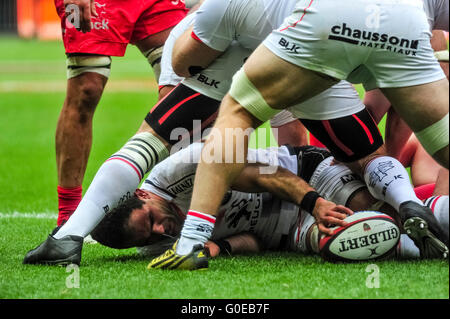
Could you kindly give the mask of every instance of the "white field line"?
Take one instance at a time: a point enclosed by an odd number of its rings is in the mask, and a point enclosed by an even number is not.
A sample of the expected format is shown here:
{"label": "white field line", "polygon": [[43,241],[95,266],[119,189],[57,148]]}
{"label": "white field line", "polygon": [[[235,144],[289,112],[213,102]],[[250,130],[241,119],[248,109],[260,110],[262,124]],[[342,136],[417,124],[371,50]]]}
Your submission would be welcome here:
{"label": "white field line", "polygon": [[[65,92],[67,84],[65,80],[60,81],[0,81],[0,93],[12,93],[16,92],[31,93],[46,93]],[[112,80],[108,82],[105,88],[105,92],[152,92],[158,89],[155,81],[151,80],[142,80],[134,79],[132,80]]]}
{"label": "white field line", "polygon": [[14,211],[16,212],[11,212],[3,213],[5,212],[0,212],[0,219],[5,219],[9,218],[12,219],[18,219],[22,218],[23,219],[57,219],[58,215],[57,213],[45,212],[39,213],[35,212],[27,213],[22,212],[18,212]]}

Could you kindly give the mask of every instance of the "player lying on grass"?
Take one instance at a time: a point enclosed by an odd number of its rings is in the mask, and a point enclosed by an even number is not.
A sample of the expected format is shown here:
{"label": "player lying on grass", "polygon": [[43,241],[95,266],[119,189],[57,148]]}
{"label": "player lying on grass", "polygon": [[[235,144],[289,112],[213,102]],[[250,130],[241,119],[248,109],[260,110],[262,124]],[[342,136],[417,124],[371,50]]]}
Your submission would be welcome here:
{"label": "player lying on grass", "polygon": [[[254,163],[262,163],[266,165],[248,166],[247,174],[248,178],[244,175],[241,183],[234,185],[237,189],[248,192],[261,191],[269,192],[277,196],[280,200],[268,194],[254,194],[235,191],[229,193],[223,200],[223,209],[230,214],[226,216],[227,222],[231,228],[241,229],[247,225],[249,220],[252,227],[258,228],[264,223],[257,223],[260,219],[270,222],[263,227],[272,227],[268,233],[268,239],[275,239],[278,235],[274,234],[275,229],[280,236],[287,233],[291,225],[289,220],[294,215],[298,215],[298,205],[304,208],[318,220],[325,220],[331,224],[342,225],[346,224],[343,220],[347,215],[352,214],[352,210],[343,206],[321,198],[314,205],[310,206],[308,201],[303,201],[304,195],[314,189],[305,181],[310,179],[316,164],[328,156],[328,152],[307,147],[293,148],[287,147],[270,149],[263,149],[251,152],[249,162]],[[141,189],[135,193],[148,197],[155,206],[148,209],[156,215],[135,215],[138,219],[156,233],[174,236],[178,234],[186,214],[190,200],[195,172],[203,144],[197,143],[173,155],[156,166],[145,181]],[[42,245],[27,254],[24,263],[39,263],[58,264],[71,262],[79,265],[81,258],[81,252],[83,237],[75,236],[67,236],[57,241],[50,234],[48,240]],[[355,187],[354,177],[350,174],[345,188],[351,190]],[[292,174],[285,176],[286,168],[302,177],[292,180]],[[77,227],[86,229],[87,224],[81,223]],[[113,220],[118,215],[114,214],[107,222]],[[280,214],[269,216],[273,210]],[[278,164],[285,169],[278,171]],[[142,234],[140,230],[136,230],[136,235]],[[327,232],[323,226],[320,231]],[[48,249],[49,245],[53,245],[53,249]],[[362,187],[357,183],[356,188]],[[128,245],[125,241],[122,245]],[[151,194],[146,190],[151,190]],[[282,199],[293,202],[287,202]]]}
{"label": "player lying on grass", "polygon": [[[105,215],[108,211],[116,206],[120,200],[130,195],[138,185],[144,175],[159,161],[168,155],[168,151],[178,140],[179,134],[174,134],[178,128],[189,137],[195,136],[195,131],[202,132],[215,119],[220,101],[228,89],[232,74],[237,70],[248,55],[240,44],[230,41],[226,52],[205,70],[195,76],[187,78],[151,110],[139,131],[123,148],[102,165],[71,220],[54,234],[54,238],[60,239],[66,236],[73,235],[85,237]],[[311,121],[320,136],[326,140],[327,147],[333,151],[333,155],[342,161],[350,161],[378,150],[382,150],[382,139],[377,127],[364,107],[354,89],[349,83],[342,82],[317,97],[302,104],[302,113],[303,118],[324,119]],[[382,171],[387,176],[384,182],[389,181],[389,187],[384,191],[381,184],[371,188],[372,191],[398,209],[403,204],[404,215],[420,212],[424,209],[409,183],[407,173],[399,163],[388,158],[382,157],[371,166],[366,175],[367,180],[380,169],[380,164],[389,163],[393,167]],[[282,21],[282,17],[293,9],[296,1],[290,0],[277,1],[271,0],[254,2],[258,19],[249,19],[239,33],[247,47],[255,47],[271,29]],[[175,28],[166,44],[167,49],[178,33],[189,24],[189,19]],[[339,138],[350,141],[343,151],[340,147]],[[167,83],[176,84],[170,80],[177,77],[168,70]],[[193,124],[193,120],[200,120],[201,124],[196,128]],[[227,19],[238,18],[240,16],[226,15]],[[163,71],[160,81],[163,82],[164,68],[164,55],[163,57]],[[235,24],[224,22],[228,27]],[[252,21],[260,21],[256,26]],[[337,138],[338,130],[342,134]],[[86,225],[82,229],[78,225]]]}
{"label": "player lying on grass", "polygon": [[[221,252],[231,254],[269,250],[285,250],[306,253],[319,253],[319,230],[311,213],[300,208],[297,194],[305,187],[310,188],[302,180],[306,181],[327,199],[342,205],[346,205],[354,211],[366,210],[378,205],[377,210],[396,216],[396,212],[389,205],[378,202],[371,196],[363,182],[343,164],[331,166],[333,159],[328,151],[314,147],[297,147],[283,146],[279,148],[259,150],[249,150],[249,160],[268,163],[267,159],[277,158],[280,166],[275,174],[262,174],[261,165],[256,163],[247,165],[222,202],[218,219],[210,242],[205,245],[213,258]],[[174,155],[157,165],[134,196],[126,201],[110,212],[94,230],[91,234],[99,243],[112,248],[123,249],[137,246],[139,253],[146,255],[156,255],[171,247],[179,235],[191,197],[196,164],[201,152],[201,144],[194,145]],[[448,196],[431,197],[427,202],[443,227],[448,230]],[[398,245],[396,255],[402,258],[419,258],[420,254],[418,249],[407,235],[403,234]],[[207,264],[206,257],[196,261],[199,269]],[[274,157],[270,157],[270,151],[276,152]],[[185,158],[193,159],[187,164]]]}
{"label": "player lying on grass", "polygon": [[[320,210],[332,204],[329,200],[348,205],[353,210],[362,210],[374,205],[381,206],[368,192],[363,182],[344,165],[331,165],[333,159],[328,151],[310,146],[298,147],[283,146],[278,148],[250,150],[248,166],[224,198],[218,225],[213,238],[218,239],[233,235],[233,253],[245,250],[254,250],[255,240],[249,235],[241,232],[252,232],[257,236],[260,246],[269,249],[286,249],[304,252],[317,252],[317,241],[310,238],[318,238],[319,232],[313,216],[308,211],[317,216]],[[176,236],[178,236],[190,202],[196,166],[201,152],[202,144],[196,143],[191,146],[173,155],[156,166],[142,185],[131,198],[125,201],[116,209],[112,210],[94,230],[91,235],[102,244],[115,248],[125,248],[155,244],[149,247],[141,248],[141,252],[156,254],[172,245]],[[79,263],[81,258],[82,237],[72,238],[79,244],[74,246],[72,241],[60,240],[58,260],[54,259],[54,251],[49,251],[42,248],[27,256],[27,263],[45,263],[45,259],[52,263]],[[319,199],[314,208],[306,208],[302,202],[303,194],[312,189],[316,186],[318,192],[323,195],[325,200]],[[433,202],[430,202],[439,221],[448,224],[448,209],[442,209],[442,197]],[[419,256],[418,250],[407,236],[402,236],[402,256]],[[343,225],[337,218],[347,216],[336,213],[334,218],[330,218],[328,222]],[[383,205],[382,210],[395,215],[395,211],[387,205]],[[206,259],[202,258],[197,266],[204,267]],[[55,241],[49,236],[49,242]],[[351,213],[350,209],[342,212]],[[86,225],[79,225],[82,229]]]}
{"label": "player lying on grass", "polygon": [[[429,153],[444,166],[448,168],[448,82],[433,54],[430,43],[430,33],[422,1],[383,2],[362,0],[337,3],[331,0],[315,1],[298,0],[294,11],[278,29],[274,30],[254,52],[234,77],[230,90],[223,100],[214,128],[220,138],[210,137],[206,142],[209,148],[222,147],[222,154],[226,148],[232,148],[234,152],[247,154],[248,138],[226,142],[226,131],[255,128],[282,110],[307,100],[329,88],[339,80],[348,79],[360,84],[357,73],[370,74],[392,103],[396,110],[416,134]],[[236,161],[232,163],[226,162],[223,154],[221,159],[211,163],[199,162],[190,210],[204,214],[205,218],[201,219],[188,213],[176,252],[168,251],[174,259],[184,259],[198,245],[203,245],[210,237],[222,198],[246,164]],[[428,249],[425,237],[448,244],[448,237],[443,233],[434,217],[422,209],[403,211],[399,208],[404,228],[409,228],[411,236],[424,254]],[[385,179],[386,172],[394,170],[385,161],[379,162],[378,158],[361,166],[366,168],[369,187],[374,188],[387,200],[391,196],[383,196],[384,190],[391,187],[399,181],[406,181],[405,177]],[[228,6],[230,15],[242,15],[255,13],[254,6],[246,8],[239,0],[233,0],[225,2],[216,1],[216,5]],[[209,30],[218,31],[221,19],[211,19]],[[196,12],[198,16],[209,0]],[[322,141],[320,135],[310,129],[312,133]],[[367,174],[367,168],[371,168],[372,174]],[[194,34],[204,42],[200,34]],[[211,226],[199,228],[199,224]],[[215,51],[209,50],[212,57]],[[421,227],[425,225],[425,233]]]}

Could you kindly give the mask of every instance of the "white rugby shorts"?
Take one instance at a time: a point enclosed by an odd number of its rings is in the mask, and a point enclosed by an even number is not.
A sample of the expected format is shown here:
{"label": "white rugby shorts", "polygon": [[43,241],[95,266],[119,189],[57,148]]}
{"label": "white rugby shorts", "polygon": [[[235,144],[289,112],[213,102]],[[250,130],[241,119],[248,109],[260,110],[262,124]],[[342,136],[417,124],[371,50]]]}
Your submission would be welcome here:
{"label": "white rugby shorts", "polygon": [[279,28],[273,31],[264,42],[265,46],[279,57],[298,66],[325,74],[338,79],[346,79],[353,83],[359,83],[372,78],[372,86],[383,88],[405,87],[434,82],[446,78],[434,55],[430,43],[431,34],[421,0],[364,0],[346,1],[324,0],[298,0],[294,11]]}

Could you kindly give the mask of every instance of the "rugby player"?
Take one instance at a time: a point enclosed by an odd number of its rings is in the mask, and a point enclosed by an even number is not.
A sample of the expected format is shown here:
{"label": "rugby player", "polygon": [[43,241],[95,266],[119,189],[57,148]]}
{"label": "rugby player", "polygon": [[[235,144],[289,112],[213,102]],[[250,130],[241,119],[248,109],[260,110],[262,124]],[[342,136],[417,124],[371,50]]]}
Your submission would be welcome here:
{"label": "rugby player", "polygon": [[[413,183],[416,187],[421,186],[417,191],[419,199],[428,197],[430,192],[433,192],[434,182],[441,171],[445,173],[443,168],[437,163],[431,157],[420,144],[417,138],[406,124],[391,107],[390,103],[379,89],[375,89],[366,91],[364,99],[364,103],[371,113],[377,124],[387,112],[385,141],[387,152],[390,156],[397,158],[405,167],[411,167],[411,175]],[[432,33],[431,44],[434,51],[447,78],[449,74],[448,52],[447,47],[447,41],[443,30],[449,31],[449,2],[444,0],[424,0],[424,6]]]}
{"label": "rugby player", "polygon": [[[200,137],[216,117],[220,101],[229,89],[232,76],[239,68],[251,52],[237,45],[233,45],[228,52],[218,59],[206,70],[201,73],[205,79],[214,79],[215,85],[210,85],[212,80],[199,81],[195,78],[182,79],[174,74],[171,67],[171,48],[174,41],[189,25],[194,16],[188,16],[172,32],[165,45],[164,53],[161,64],[162,68],[160,83],[165,88],[177,87],[151,109],[136,135],[132,138],[100,168],[83,199],[73,215],[62,227],[53,231],[54,239],[61,239],[70,235],[85,237],[101,220],[107,212],[133,193],[145,174],[157,163],[167,157],[170,150],[175,151],[180,148],[178,139],[178,135],[173,136],[177,128],[182,128],[185,135],[181,141],[182,146],[186,146],[192,142],[196,135]],[[343,101],[350,101],[349,108],[355,107],[359,109],[365,108],[355,93],[348,99],[343,97]],[[279,125],[289,124],[293,119],[288,112],[277,117]],[[329,104],[333,103],[333,96],[326,98],[318,99],[315,103],[322,103]],[[338,92],[355,92],[352,88],[345,88]],[[198,120],[200,124],[196,128],[194,120]],[[311,108],[316,104],[310,103]]]}
{"label": "rugby player", "polygon": [[[448,82],[431,49],[427,18],[421,1],[376,0],[336,3],[332,1],[299,0],[294,11],[278,29],[274,30],[249,58],[242,69],[235,75],[229,92],[222,102],[218,117],[214,127],[220,134],[207,140],[208,150],[219,144],[225,149],[225,130],[230,128],[243,130],[256,127],[285,108],[309,99],[334,85],[338,79],[347,79],[361,84],[361,78],[369,74],[392,103],[395,109],[411,128],[428,152],[448,169]],[[226,163],[223,155],[221,160],[211,163],[200,162],[191,203],[192,214],[188,213],[176,251],[166,252],[165,256],[182,259],[192,252],[193,247],[204,244],[210,236],[221,200],[226,191],[243,168],[245,163]],[[427,243],[443,240],[448,245],[448,237],[443,233],[435,219],[421,209],[400,210],[402,222],[423,254],[428,250]],[[383,193],[388,186],[383,179],[387,171],[392,169],[388,162],[380,162],[375,159],[368,163],[366,169],[374,165],[371,181],[369,185]],[[230,1],[231,14],[246,15],[244,2]],[[248,138],[242,140],[231,141],[235,152],[247,152]],[[320,196],[314,192],[305,197],[312,204]],[[191,69],[199,64],[188,64],[187,72]],[[202,58],[205,64],[209,62],[203,51]],[[206,218],[197,218],[199,211]],[[397,181],[402,178],[393,178],[390,182]],[[253,7],[247,13],[255,11]],[[315,136],[321,139],[313,130]]]}
{"label": "rugby player", "polygon": [[[320,235],[312,215],[298,206],[291,206],[280,198],[299,204],[295,193],[302,187],[295,187],[303,184],[300,179],[310,182],[324,197],[339,204],[346,205],[355,211],[369,210],[378,205],[378,211],[383,211],[395,217],[396,213],[389,205],[377,202],[370,194],[362,181],[343,164],[331,166],[332,158],[330,152],[316,147],[299,147],[283,146],[278,148],[256,150],[249,150],[249,159],[268,164],[269,152],[277,152],[277,157],[280,167],[276,174],[262,175],[259,167],[254,164],[246,166],[222,202],[220,209],[221,213],[211,239],[205,246],[213,257],[221,253],[233,254],[266,250],[285,250],[306,253],[319,253],[318,243]],[[191,197],[196,163],[200,157],[201,144],[193,144],[188,148],[174,155],[157,165],[134,196],[120,205],[104,218],[91,234],[100,243],[109,247],[119,249],[137,247],[140,254],[147,255],[157,255],[173,245],[178,237]],[[432,208],[443,228],[448,229],[448,196],[435,196],[427,200],[427,204]],[[407,235],[402,234],[396,256],[404,258],[419,258],[420,254],[418,249]],[[201,268],[207,263],[204,257],[196,261],[196,267]],[[190,157],[193,161],[187,162],[183,159]]]}
{"label": "rugby player", "polygon": [[153,67],[156,79],[159,77],[159,64],[163,45],[172,28],[187,15],[184,1],[160,0],[133,0],[129,1],[115,0],[55,0],[56,9],[61,21],[62,33],[67,59],[67,89],[65,101],[58,120],[56,131],[56,153],[58,184],[57,188],[59,213],[57,225],[62,225],[70,216],[79,204],[82,194],[82,183],[92,142],[92,120],[95,109],[101,97],[110,73],[111,63],[111,56],[123,56],[128,43],[136,45]]}
{"label": "rugby player", "polygon": [[[170,147],[168,142],[173,129],[177,127],[187,128],[188,135],[193,133],[192,119],[202,119],[201,131],[214,119],[218,104],[228,87],[230,81],[225,77],[218,77],[217,70],[223,70],[223,65],[227,65],[227,70],[234,73],[235,68],[239,66],[246,57],[245,53],[240,59],[239,50],[246,50],[232,45],[231,50],[223,55],[212,65],[198,75],[188,78],[156,106],[152,110],[147,117],[141,129],[149,134],[138,134],[125,145],[122,150],[112,156],[110,160],[101,167],[72,220],[54,235],[57,240],[69,235],[86,236],[101,219],[107,211],[115,206],[120,198],[124,198],[130,195],[137,186],[143,175],[147,171],[153,166],[157,159],[161,160],[168,153],[158,152],[145,148],[145,139],[152,139],[153,145],[159,140],[164,140],[166,147]],[[311,113],[320,106],[325,106],[329,109],[322,110],[319,116],[329,116],[336,104],[342,109],[339,114],[353,114],[364,109],[355,91],[349,84],[342,83],[335,86],[334,91],[322,95],[305,104]],[[267,18],[264,11],[261,19],[255,19],[263,24],[256,26],[255,30],[270,32],[272,26],[282,22],[282,14],[278,12],[279,22]],[[270,9],[282,8],[288,13],[294,6],[294,1],[276,2],[270,1]],[[381,138],[377,128],[372,124],[372,134],[377,141],[371,147],[376,150],[380,145]],[[170,71],[166,83],[176,85],[171,80]],[[211,79],[215,79],[215,83],[220,83],[215,91]],[[145,158],[144,154],[156,154],[156,159],[149,156]],[[79,224],[92,226],[80,230]],[[164,70],[159,82],[164,83]],[[248,33],[240,33],[244,36],[251,37]],[[141,147],[141,152],[132,150]],[[367,138],[361,144],[367,145]],[[164,55],[163,58],[163,70],[168,69],[164,67]],[[253,45],[257,45],[256,39]],[[138,179],[134,179],[137,173]],[[210,79],[209,82],[203,79]]]}
{"label": "rugby player", "polygon": [[[245,215],[242,221],[253,218],[265,218],[270,211],[276,210],[280,213],[270,217],[275,220],[267,226],[275,226],[280,235],[287,234],[291,226],[288,222],[292,214],[298,215],[298,207],[304,194],[313,189],[306,181],[311,179],[313,168],[325,158],[329,156],[327,151],[312,149],[311,147],[295,148],[287,147],[254,150],[250,155],[249,162],[256,165],[249,165],[240,183],[235,185],[237,189],[254,192],[269,192],[281,199],[276,201],[268,194],[254,194],[239,192],[230,192],[223,200],[223,209],[229,212],[232,226],[239,228],[241,214]],[[196,168],[203,144],[195,143],[189,147],[179,151],[156,166],[145,181],[141,189],[136,192],[142,198],[151,199],[155,206],[149,210],[156,212],[154,216],[135,216],[142,221],[146,218],[149,222],[155,216],[151,229],[160,234],[177,235],[180,230],[188,208]],[[79,264],[81,259],[81,251],[83,240],[82,236],[66,236],[58,240],[49,234],[48,240],[34,250],[28,253],[23,262],[29,264],[40,263],[49,264],[74,263]],[[321,198],[314,207],[302,207],[311,214],[312,219],[325,219],[329,222],[336,225],[345,225],[344,218],[351,214],[353,210]],[[353,189],[361,187],[360,183],[354,183],[355,177],[339,174],[339,170],[337,165],[333,175],[329,174],[334,182],[325,188],[324,192],[335,183],[344,178],[349,181],[345,184],[346,193],[351,194]],[[79,229],[87,227],[82,220],[77,220]],[[277,234],[270,230],[267,237],[276,238]],[[114,214],[106,223],[110,223],[118,215]],[[298,158],[303,160],[300,167]],[[73,223],[74,214],[69,221]],[[168,211],[174,212],[168,217]],[[286,170],[294,172],[295,176]],[[137,230],[137,236],[142,231]],[[48,249],[49,244],[54,249]],[[57,241],[57,247],[53,244]],[[126,241],[122,245],[128,245]],[[346,198],[341,201],[346,202]]]}

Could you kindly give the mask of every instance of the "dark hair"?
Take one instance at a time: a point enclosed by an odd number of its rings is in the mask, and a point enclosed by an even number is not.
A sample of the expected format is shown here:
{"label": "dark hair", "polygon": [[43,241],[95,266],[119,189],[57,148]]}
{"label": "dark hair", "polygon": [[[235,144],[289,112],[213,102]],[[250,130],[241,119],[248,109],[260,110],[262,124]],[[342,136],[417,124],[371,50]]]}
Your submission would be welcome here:
{"label": "dark hair", "polygon": [[143,207],[144,202],[135,196],[132,196],[117,207],[110,211],[96,227],[91,233],[92,238],[101,244],[108,247],[118,249],[123,249],[130,248],[135,246],[132,242],[134,235],[128,226],[128,220],[133,210],[138,209]]}

